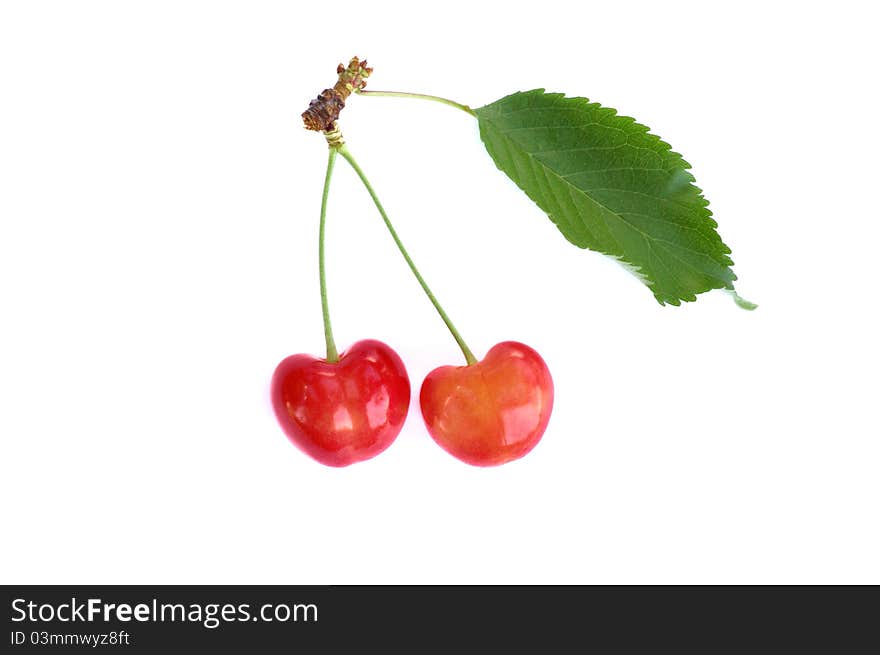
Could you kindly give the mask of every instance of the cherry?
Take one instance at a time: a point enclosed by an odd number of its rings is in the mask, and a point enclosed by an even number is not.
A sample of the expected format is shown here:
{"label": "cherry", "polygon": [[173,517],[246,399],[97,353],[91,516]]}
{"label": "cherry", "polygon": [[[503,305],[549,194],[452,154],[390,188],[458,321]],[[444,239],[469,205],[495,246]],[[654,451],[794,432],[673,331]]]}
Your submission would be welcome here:
{"label": "cherry", "polygon": [[342,467],[374,457],[390,446],[401,430],[407,414],[410,400],[410,382],[400,357],[387,345],[377,340],[363,340],[356,343],[333,363],[304,354],[293,355],[284,359],[276,368],[271,383],[271,400],[277,418],[283,430],[292,442],[317,461],[328,466]]}
{"label": "cherry", "polygon": [[531,451],[541,438],[547,426],[552,409],[554,393],[552,378],[546,364],[537,352],[524,344],[509,341],[496,344],[482,360],[466,366],[444,366],[433,370],[423,382],[420,393],[420,403],[423,417],[431,437],[450,454],[467,463],[478,466],[500,465],[521,457]]}

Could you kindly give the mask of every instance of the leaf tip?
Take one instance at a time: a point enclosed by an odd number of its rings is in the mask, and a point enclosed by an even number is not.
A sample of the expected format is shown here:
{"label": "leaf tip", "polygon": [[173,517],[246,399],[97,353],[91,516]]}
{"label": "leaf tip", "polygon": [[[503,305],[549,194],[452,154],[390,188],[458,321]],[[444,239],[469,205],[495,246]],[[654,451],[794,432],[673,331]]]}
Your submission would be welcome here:
{"label": "leaf tip", "polygon": [[751,311],[755,310],[759,305],[743,298],[732,288],[727,289],[728,293],[730,293],[733,299],[737,306],[744,310]]}

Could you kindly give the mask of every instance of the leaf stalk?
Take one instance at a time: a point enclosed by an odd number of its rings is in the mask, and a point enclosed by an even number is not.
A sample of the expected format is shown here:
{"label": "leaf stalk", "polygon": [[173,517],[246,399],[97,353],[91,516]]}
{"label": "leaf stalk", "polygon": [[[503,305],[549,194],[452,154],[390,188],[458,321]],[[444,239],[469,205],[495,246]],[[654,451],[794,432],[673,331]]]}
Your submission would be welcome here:
{"label": "leaf stalk", "polygon": [[360,90],[356,90],[357,95],[394,97],[429,100],[459,109],[476,118],[476,112],[469,106],[443,97],[426,94],[404,92],[390,91]]}

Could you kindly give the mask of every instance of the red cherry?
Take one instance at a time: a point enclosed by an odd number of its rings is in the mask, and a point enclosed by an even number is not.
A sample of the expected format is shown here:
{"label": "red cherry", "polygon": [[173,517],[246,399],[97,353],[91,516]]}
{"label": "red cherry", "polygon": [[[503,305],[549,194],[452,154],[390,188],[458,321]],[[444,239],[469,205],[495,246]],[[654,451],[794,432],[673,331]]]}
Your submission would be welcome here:
{"label": "red cherry", "polygon": [[271,384],[271,399],[276,416],[282,428],[292,442],[320,463],[330,466],[342,467],[374,457],[391,445],[403,426],[410,402],[410,383],[401,358],[388,346],[376,340],[363,340],[356,343],[334,363],[303,354],[287,357],[276,367]]}
{"label": "red cherry", "polygon": [[449,453],[466,463],[478,466],[499,465],[524,456],[537,444],[546,429],[552,409],[554,393],[551,375],[545,363],[538,353],[524,344],[509,341],[496,344],[481,361],[467,366],[443,366],[432,371],[421,386],[420,399],[422,414],[428,430],[434,440]]}

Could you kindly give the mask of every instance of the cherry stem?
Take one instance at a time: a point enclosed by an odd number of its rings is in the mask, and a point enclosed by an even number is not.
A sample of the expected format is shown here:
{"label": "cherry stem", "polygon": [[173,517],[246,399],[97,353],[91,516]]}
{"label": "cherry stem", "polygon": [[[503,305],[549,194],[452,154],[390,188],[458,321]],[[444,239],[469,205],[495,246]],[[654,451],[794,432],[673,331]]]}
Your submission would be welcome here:
{"label": "cherry stem", "polygon": [[337,153],[336,148],[330,147],[323,189],[320,214],[319,235],[319,276],[323,321],[326,346],[326,362],[335,363],[339,359],[332,331],[327,297],[325,267],[325,232],[326,212],[331,180]]}
{"label": "cherry stem", "polygon": [[391,91],[356,90],[357,95],[366,95],[392,97],[410,98],[428,100],[436,102],[457,108],[467,113],[472,116],[476,117],[475,111],[467,105],[445,98],[437,96],[425,94],[403,92]]}
{"label": "cherry stem", "polygon": [[397,234],[378,197],[364,173],[346,146],[343,144],[338,146],[339,154],[351,165],[370,195],[396,245],[409,266],[410,269],[456,341],[464,356],[468,365],[475,364],[477,360],[432,292],[415,265]]}

